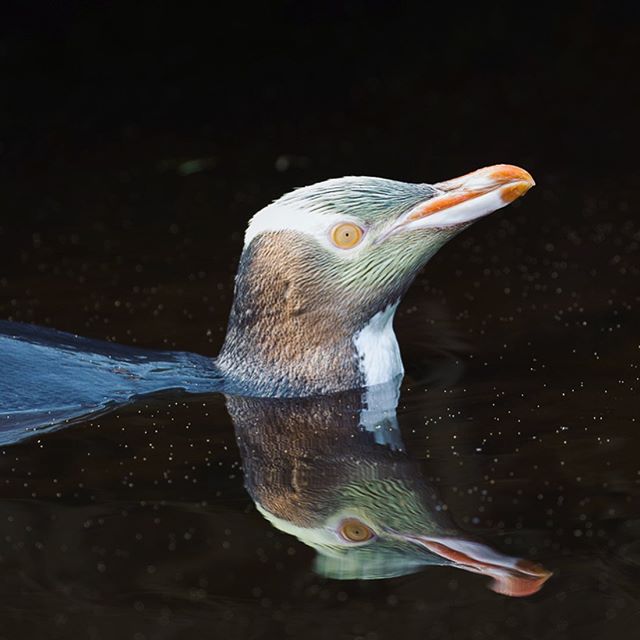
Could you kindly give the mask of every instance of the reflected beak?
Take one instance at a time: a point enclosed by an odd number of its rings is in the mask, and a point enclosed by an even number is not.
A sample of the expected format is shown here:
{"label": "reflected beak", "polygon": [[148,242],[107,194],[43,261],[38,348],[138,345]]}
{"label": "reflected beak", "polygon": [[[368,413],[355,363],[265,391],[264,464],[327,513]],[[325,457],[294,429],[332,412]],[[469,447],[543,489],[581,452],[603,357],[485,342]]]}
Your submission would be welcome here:
{"label": "reflected beak", "polygon": [[501,164],[483,168],[460,177],[432,185],[437,191],[435,196],[417,206],[398,219],[386,236],[401,230],[428,228],[446,228],[468,223],[505,206],[526,193],[535,183],[531,175],[526,170],[512,165]]}
{"label": "reflected beak", "polygon": [[449,561],[453,566],[469,571],[489,576],[492,580],[489,586],[494,592],[513,597],[522,597],[531,595],[539,591],[552,574],[541,566],[528,560],[504,555],[481,543],[469,540],[449,538],[440,538],[408,535],[402,537],[422,546],[431,552]]}

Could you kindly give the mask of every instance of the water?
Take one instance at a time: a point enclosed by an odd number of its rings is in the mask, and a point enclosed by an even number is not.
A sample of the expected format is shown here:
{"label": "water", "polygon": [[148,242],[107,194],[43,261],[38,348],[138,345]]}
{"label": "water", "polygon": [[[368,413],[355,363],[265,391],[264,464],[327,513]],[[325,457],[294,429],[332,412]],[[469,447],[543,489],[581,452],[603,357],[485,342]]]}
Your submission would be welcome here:
{"label": "water", "polygon": [[[490,591],[490,577],[450,566],[402,566],[397,577],[375,580],[341,580],[325,577],[313,548],[270,524],[254,506],[256,477],[265,478],[277,455],[265,456],[230,417],[223,395],[167,392],[145,397],[116,410],[0,450],[0,489],[3,634],[19,628],[46,629],[55,637],[107,637],[102,620],[109,620],[108,635],[261,637],[282,634],[316,637],[391,637],[400,619],[408,637],[505,637],[567,638],[578,632],[588,639],[626,633],[638,613],[638,500],[640,473],[637,457],[637,268],[625,258],[632,222],[604,229],[586,213],[584,227],[568,230],[551,223],[531,244],[525,231],[545,195],[534,194],[517,209],[482,223],[445,248],[416,283],[399,312],[397,330],[409,371],[402,384],[397,413],[386,412],[387,426],[397,423],[400,433],[368,442],[364,450],[305,440],[304,416],[308,414],[309,432],[347,427],[339,401],[309,401],[294,429],[273,410],[253,421],[254,429],[279,432],[284,452],[288,437],[300,450],[283,453],[275,494],[296,465],[318,484],[305,506],[307,518],[327,513],[327,498],[317,490],[336,488],[336,464],[344,475],[359,456],[381,470],[386,456],[400,457],[392,477],[413,477],[432,498],[432,523],[445,517],[447,536],[474,540],[503,556],[526,559],[554,573],[533,595],[516,599]],[[123,339],[128,328],[141,344],[160,343],[155,332],[203,353],[212,352],[208,327],[223,327],[226,305],[214,298],[216,274],[184,280],[164,304],[192,310],[174,331],[119,310],[157,308],[160,292],[131,293],[130,287],[93,294],[122,301],[110,309],[108,334]],[[13,319],[27,319],[46,296],[44,286],[30,294],[39,304],[17,306]],[[78,329],[90,334],[92,313],[83,310]],[[318,461],[317,446],[336,461],[324,467]],[[590,253],[605,242],[616,255]],[[30,276],[17,273],[7,286],[18,286]],[[71,273],[87,272],[78,264],[67,266]],[[230,283],[219,298],[230,300]]]}
{"label": "water", "polygon": [[[238,423],[237,401],[212,392],[162,391],[0,448],[0,638],[358,638],[553,639],[633,637],[640,609],[640,476],[638,420],[640,325],[636,162],[626,139],[635,126],[633,87],[625,61],[632,59],[632,34],[593,12],[568,13],[569,30],[553,35],[563,45],[545,49],[546,11],[531,11],[511,30],[494,14],[491,29],[446,29],[444,17],[425,43],[422,19],[388,20],[399,40],[379,47],[388,16],[382,14],[360,42],[366,65],[350,62],[361,20],[345,23],[347,30],[320,54],[313,36],[303,57],[282,55],[274,48],[234,50],[248,66],[241,74],[221,61],[236,57],[209,49],[211,20],[176,36],[171,19],[120,11],[124,42],[113,43],[101,19],[82,18],[59,37],[55,21],[40,45],[18,29],[3,51],[21,60],[21,72],[10,78],[0,180],[4,203],[0,220],[0,317],[135,347],[215,355],[222,343],[245,222],[251,213],[287,189],[331,176],[359,173],[411,180],[442,180],[493,162],[511,162],[529,169],[538,183],[526,198],[478,223],[445,247],[427,266],[398,310],[396,329],[407,370],[395,411],[386,405],[383,434],[352,431],[361,398],[336,399],[291,409],[264,408],[253,435]],[[266,503],[285,521],[292,481],[305,498],[297,509],[298,522],[326,515],[345,482],[372,483],[368,470],[403,482],[423,502],[422,525],[432,536],[478,543],[485,557],[523,559],[553,574],[521,598],[495,593],[490,573],[445,566],[390,552],[337,568],[313,548],[263,517]],[[168,71],[146,84],[139,82],[150,61]],[[314,437],[290,435],[292,413],[296,424],[313,426]],[[278,442],[280,456],[263,453]],[[340,441],[353,432],[357,447]],[[260,442],[260,426],[273,440]],[[222,45],[234,45],[230,29]]]}

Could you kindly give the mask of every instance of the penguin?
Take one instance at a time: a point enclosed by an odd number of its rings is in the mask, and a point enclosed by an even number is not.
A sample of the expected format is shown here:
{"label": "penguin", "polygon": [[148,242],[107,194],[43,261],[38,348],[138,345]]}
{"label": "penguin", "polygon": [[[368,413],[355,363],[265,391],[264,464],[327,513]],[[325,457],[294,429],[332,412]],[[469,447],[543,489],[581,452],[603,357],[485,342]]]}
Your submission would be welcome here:
{"label": "penguin", "polygon": [[412,184],[373,177],[348,177],[330,180],[293,191],[258,212],[248,224],[236,279],[235,293],[225,340],[216,364],[228,383],[244,389],[251,395],[283,397],[319,395],[386,383],[404,373],[401,356],[392,321],[400,300],[419,271],[445,243],[476,220],[522,196],[535,183],[529,173],[512,165],[498,165],[481,169],[460,178],[434,184]]}
{"label": "penguin", "polygon": [[514,201],[535,185],[530,173],[519,167],[501,164],[481,169],[451,180],[426,185],[372,177],[342,177],[299,188],[272,202],[253,216],[246,229],[226,336],[219,356],[215,359],[184,352],[164,352],[126,347],[17,323],[0,322],[0,445],[22,438],[31,430],[56,428],[129,402],[135,397],[167,389],[178,389],[189,392],[219,392],[254,397],[311,397],[384,384],[403,375],[402,360],[392,321],[400,300],[420,270],[444,244],[476,220]]}

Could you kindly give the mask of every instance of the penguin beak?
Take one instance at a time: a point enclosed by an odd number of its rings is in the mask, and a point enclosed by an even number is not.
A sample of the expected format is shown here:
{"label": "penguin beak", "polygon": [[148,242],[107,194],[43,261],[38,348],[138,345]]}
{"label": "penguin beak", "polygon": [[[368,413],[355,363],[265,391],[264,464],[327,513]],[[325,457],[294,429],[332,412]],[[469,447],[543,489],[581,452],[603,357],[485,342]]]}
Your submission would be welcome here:
{"label": "penguin beak", "polygon": [[539,591],[552,574],[541,566],[528,560],[506,556],[479,542],[461,539],[403,535],[402,537],[447,560],[449,564],[465,570],[489,576],[491,580],[490,588],[495,592],[512,597],[522,597],[531,595]]}
{"label": "penguin beak", "polygon": [[509,204],[526,193],[535,183],[531,175],[526,170],[512,165],[500,164],[483,168],[463,176],[432,185],[436,190],[436,194],[428,200],[421,203],[400,217],[385,235],[386,237],[400,231],[427,228],[441,228],[454,227],[471,222]]}

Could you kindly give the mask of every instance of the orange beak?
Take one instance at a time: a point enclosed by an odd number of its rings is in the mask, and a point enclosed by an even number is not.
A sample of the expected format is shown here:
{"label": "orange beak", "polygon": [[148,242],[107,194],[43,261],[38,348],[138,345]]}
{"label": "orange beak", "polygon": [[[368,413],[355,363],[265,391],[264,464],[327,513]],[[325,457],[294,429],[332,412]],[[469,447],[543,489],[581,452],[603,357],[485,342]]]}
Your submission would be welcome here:
{"label": "orange beak", "polygon": [[420,536],[402,536],[422,546],[431,552],[449,561],[451,565],[471,572],[488,576],[491,580],[490,587],[494,592],[513,597],[523,597],[531,595],[539,591],[547,580],[552,576],[552,572],[537,564],[525,559],[506,556],[479,542],[461,539]]}
{"label": "orange beak", "polygon": [[435,184],[434,187],[444,192],[444,195],[430,200],[420,212],[416,212],[417,217],[424,217],[456,205],[476,198],[491,192],[496,191],[504,204],[508,204],[525,194],[535,183],[532,177],[525,169],[512,165],[500,164],[483,168],[457,178]]}
{"label": "orange beak", "polygon": [[516,559],[501,555],[480,544],[458,543],[459,548],[452,547],[451,541],[443,540],[449,544],[444,544],[442,540],[422,539],[421,543],[432,552],[451,561],[453,565],[468,571],[491,577],[490,587],[494,592],[513,597],[526,597],[539,591],[547,580],[551,577],[552,573],[540,565],[525,559]]}
{"label": "orange beak", "polygon": [[526,170],[512,165],[500,164],[483,168],[457,178],[432,185],[437,191],[435,196],[421,203],[400,218],[384,236],[392,235],[395,231],[425,228],[447,228],[469,223],[494,211],[505,206],[526,193],[535,183],[531,175]]}

